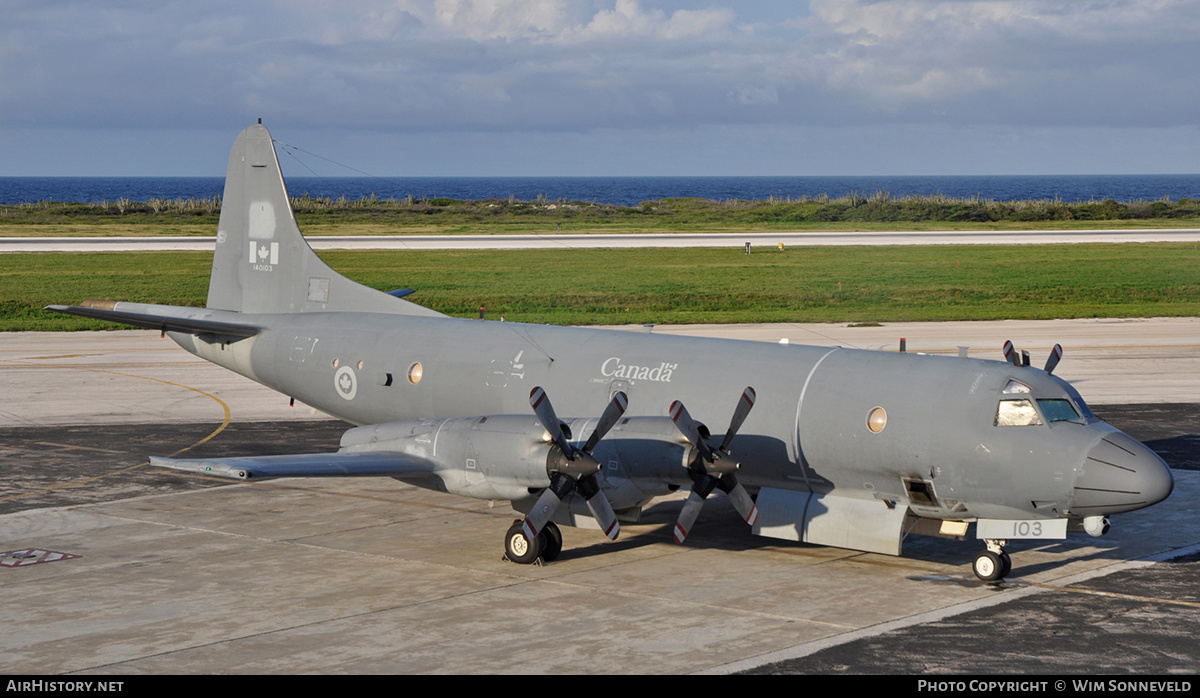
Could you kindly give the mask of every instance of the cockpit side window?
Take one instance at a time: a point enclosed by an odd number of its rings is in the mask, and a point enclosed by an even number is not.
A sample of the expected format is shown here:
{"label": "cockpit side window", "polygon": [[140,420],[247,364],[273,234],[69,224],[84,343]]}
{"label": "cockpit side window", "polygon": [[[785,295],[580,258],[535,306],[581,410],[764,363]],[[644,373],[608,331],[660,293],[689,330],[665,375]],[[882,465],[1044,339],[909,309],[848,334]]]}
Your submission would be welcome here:
{"label": "cockpit side window", "polygon": [[1028,399],[1003,399],[999,401],[995,422],[995,426],[1024,426],[1038,425],[1043,424],[1032,401]]}
{"label": "cockpit side window", "polygon": [[1046,418],[1050,423],[1061,421],[1072,421],[1079,422],[1084,420],[1073,405],[1067,399],[1038,399],[1037,402]]}

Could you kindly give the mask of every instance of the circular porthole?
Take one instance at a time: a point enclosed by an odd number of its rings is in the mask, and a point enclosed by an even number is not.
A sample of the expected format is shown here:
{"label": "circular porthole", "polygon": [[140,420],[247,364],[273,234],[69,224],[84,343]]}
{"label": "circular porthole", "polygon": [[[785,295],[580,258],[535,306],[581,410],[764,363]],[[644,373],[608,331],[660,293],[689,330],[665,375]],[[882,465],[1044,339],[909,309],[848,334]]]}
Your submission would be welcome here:
{"label": "circular porthole", "polygon": [[879,433],[884,429],[887,423],[887,415],[885,409],[877,406],[870,411],[867,417],[867,427],[873,433]]}
{"label": "circular porthole", "polygon": [[334,366],[335,368],[339,366],[339,360],[338,358],[334,358],[331,363],[332,363],[333,368]]}
{"label": "circular porthole", "polygon": [[365,361],[361,360],[357,363],[357,369],[362,370],[364,366],[364,362]]}
{"label": "circular porthole", "polygon": [[414,362],[410,367],[408,371],[408,380],[413,384],[419,383],[423,375],[423,368],[421,362]]}

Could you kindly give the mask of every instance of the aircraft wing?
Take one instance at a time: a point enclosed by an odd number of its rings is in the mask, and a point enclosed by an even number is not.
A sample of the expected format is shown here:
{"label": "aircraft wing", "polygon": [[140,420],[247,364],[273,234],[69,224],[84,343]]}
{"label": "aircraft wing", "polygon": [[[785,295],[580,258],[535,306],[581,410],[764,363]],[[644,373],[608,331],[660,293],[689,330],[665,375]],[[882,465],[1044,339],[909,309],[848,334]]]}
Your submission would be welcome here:
{"label": "aircraft wing", "polygon": [[261,328],[249,324],[212,319],[213,311],[206,309],[105,301],[86,301],[79,306],[49,305],[46,309],[58,312],[164,331],[175,331],[191,334],[208,334],[234,338],[244,338],[258,334]]}
{"label": "aircraft wing", "polygon": [[437,468],[434,463],[422,457],[399,452],[340,452],[327,454],[309,454],[199,459],[178,459],[155,457],[149,459],[152,466],[212,475],[240,480],[259,480],[284,477],[414,476],[432,474]]}

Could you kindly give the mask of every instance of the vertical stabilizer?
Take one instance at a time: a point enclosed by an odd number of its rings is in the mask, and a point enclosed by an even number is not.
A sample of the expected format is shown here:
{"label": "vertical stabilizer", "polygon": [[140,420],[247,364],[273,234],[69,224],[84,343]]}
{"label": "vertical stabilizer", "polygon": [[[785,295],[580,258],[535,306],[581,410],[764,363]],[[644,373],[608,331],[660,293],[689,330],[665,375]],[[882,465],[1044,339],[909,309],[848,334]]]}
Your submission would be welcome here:
{"label": "vertical stabilizer", "polygon": [[210,308],[252,313],[288,313],[330,311],[356,311],[416,315],[440,315],[433,311],[351,281],[335,272],[318,257],[304,239],[295,221],[270,134],[263,125],[254,125],[241,132],[233,147],[228,166],[207,304]]}

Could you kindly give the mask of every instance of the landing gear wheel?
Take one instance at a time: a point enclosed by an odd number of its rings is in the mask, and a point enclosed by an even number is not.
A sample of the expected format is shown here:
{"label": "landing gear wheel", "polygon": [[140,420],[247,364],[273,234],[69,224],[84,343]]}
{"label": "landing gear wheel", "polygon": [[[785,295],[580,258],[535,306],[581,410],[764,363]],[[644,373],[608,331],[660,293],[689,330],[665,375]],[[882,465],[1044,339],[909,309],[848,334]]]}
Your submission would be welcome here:
{"label": "landing gear wheel", "polygon": [[[990,582],[998,581],[1004,577],[1006,571],[1004,561],[1001,555],[990,550],[984,550],[977,554],[973,563],[973,572],[981,581]],[[1007,566],[1011,569],[1011,560]]]}
{"label": "landing gear wheel", "polygon": [[550,562],[556,559],[562,551],[563,540],[561,532],[557,525],[552,522],[547,522],[543,530],[538,537],[543,539],[542,552],[542,557],[546,562]]}
{"label": "landing gear wheel", "polygon": [[542,542],[542,537],[537,535],[533,541],[527,540],[523,532],[523,521],[516,521],[508,530],[505,536],[505,557],[512,562],[520,564],[533,564],[541,554]]}
{"label": "landing gear wheel", "polygon": [[1010,555],[1006,552],[1001,552],[1000,555],[1002,566],[1000,577],[1002,579],[1008,576],[1012,569],[1012,561]]}

